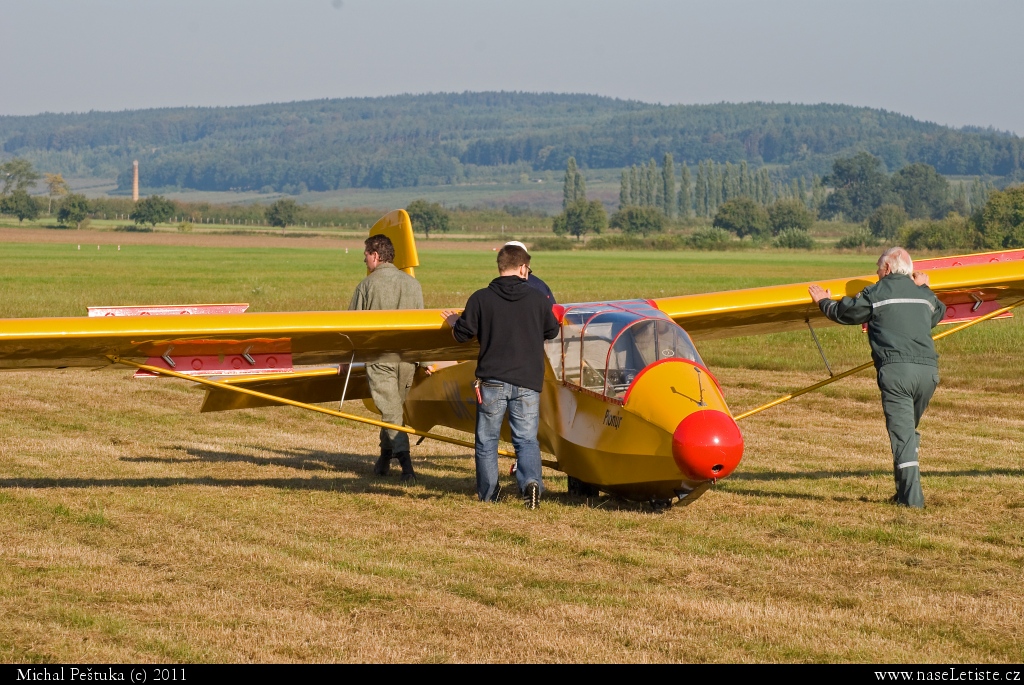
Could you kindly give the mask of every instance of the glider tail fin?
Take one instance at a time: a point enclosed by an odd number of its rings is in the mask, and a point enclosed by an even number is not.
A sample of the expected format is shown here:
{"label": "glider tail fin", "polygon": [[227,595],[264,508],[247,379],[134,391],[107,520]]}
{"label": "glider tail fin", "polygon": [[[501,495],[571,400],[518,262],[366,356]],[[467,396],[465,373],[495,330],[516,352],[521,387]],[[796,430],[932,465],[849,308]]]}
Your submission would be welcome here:
{"label": "glider tail fin", "polygon": [[390,212],[379,219],[370,229],[368,235],[382,234],[388,237],[394,246],[395,252],[394,265],[398,268],[411,276],[415,276],[414,270],[419,264],[418,255],[410,219],[408,213],[403,209],[398,209]]}

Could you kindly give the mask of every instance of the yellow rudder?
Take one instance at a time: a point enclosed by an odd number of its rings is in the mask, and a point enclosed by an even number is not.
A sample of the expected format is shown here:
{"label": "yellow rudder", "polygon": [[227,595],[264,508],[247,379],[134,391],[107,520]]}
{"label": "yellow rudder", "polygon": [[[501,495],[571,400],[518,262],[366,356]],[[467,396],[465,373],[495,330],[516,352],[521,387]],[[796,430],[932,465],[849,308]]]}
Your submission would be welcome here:
{"label": "yellow rudder", "polygon": [[394,265],[398,268],[411,276],[415,277],[414,268],[419,266],[418,255],[410,219],[408,213],[403,209],[398,209],[390,212],[379,219],[369,230],[368,236],[380,234],[387,236],[391,241],[395,250]]}

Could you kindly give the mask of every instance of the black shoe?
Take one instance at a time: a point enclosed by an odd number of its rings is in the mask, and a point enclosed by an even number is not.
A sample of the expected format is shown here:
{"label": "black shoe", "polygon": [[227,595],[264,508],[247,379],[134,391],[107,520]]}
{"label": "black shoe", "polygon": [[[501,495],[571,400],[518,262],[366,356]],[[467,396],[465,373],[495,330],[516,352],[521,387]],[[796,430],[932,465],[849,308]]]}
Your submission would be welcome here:
{"label": "black shoe", "polygon": [[382,449],[381,450],[381,455],[376,461],[373,469],[373,473],[378,476],[387,476],[390,470],[390,463],[393,456],[391,449]]}
{"label": "black shoe", "polygon": [[539,508],[540,496],[540,490],[538,484],[534,482],[529,482],[524,489],[524,504],[527,509],[532,510]]}
{"label": "black shoe", "polygon": [[394,457],[398,460],[402,470],[401,481],[410,485],[416,484],[416,475],[413,469],[410,453],[408,451],[395,453]]}

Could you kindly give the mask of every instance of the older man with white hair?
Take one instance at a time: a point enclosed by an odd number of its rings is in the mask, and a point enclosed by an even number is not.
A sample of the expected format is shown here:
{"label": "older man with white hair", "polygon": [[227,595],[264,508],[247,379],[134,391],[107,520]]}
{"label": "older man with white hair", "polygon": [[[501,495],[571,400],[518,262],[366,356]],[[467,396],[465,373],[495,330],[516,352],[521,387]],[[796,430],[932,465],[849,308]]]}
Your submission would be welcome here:
{"label": "older man with white hair", "polygon": [[809,286],[810,296],[828,319],[841,324],[866,324],[894,461],[894,474],[897,492],[892,501],[900,505],[918,508],[924,507],[918,459],[920,434],[916,429],[939,382],[937,354],[929,331],[943,319],[946,307],[929,288],[927,274],[914,271],[910,255],[902,247],[893,247],[883,253],[877,263],[878,282],[865,288],[855,296],[833,300],[831,292],[816,285]]}

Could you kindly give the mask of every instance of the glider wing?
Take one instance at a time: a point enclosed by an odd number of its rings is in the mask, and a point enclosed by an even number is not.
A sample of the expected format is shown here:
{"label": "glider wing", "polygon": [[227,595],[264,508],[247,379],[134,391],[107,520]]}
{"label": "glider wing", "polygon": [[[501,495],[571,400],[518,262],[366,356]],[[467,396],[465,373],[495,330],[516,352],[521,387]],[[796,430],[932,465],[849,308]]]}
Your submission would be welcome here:
{"label": "glider wing", "polygon": [[[695,339],[723,338],[803,329],[809,321],[817,325],[833,325],[810,299],[807,289],[811,282],[654,299],[657,307],[678,323]],[[929,273],[931,290],[948,306],[946,322],[962,321],[979,316],[1024,297],[1024,249],[914,262],[916,268]],[[832,291],[833,299],[855,295],[865,287],[876,282],[877,276],[873,275],[812,282]]]}
{"label": "glider wing", "polygon": [[477,346],[457,344],[437,310],[399,310],[395,311],[359,311],[217,314],[181,316],[130,316],[0,319],[0,369],[87,367],[103,366],[112,356],[141,361],[149,359],[186,360],[197,372],[204,360],[230,361],[244,369],[257,355],[271,367],[379,361],[397,356],[406,361],[476,359]]}

